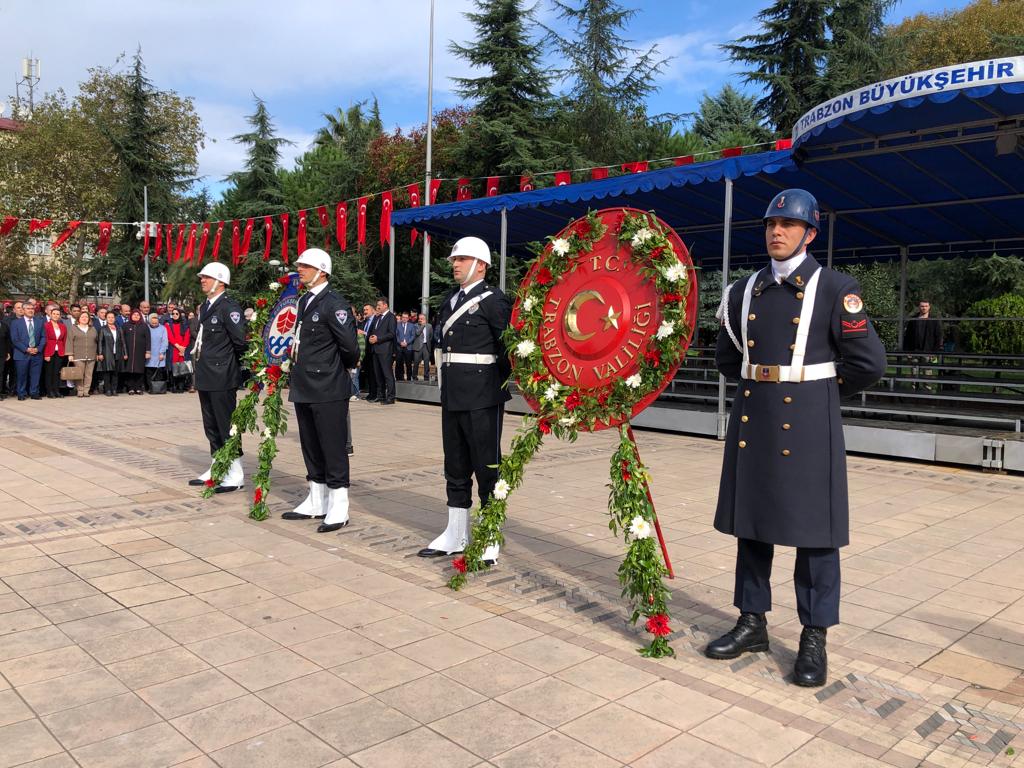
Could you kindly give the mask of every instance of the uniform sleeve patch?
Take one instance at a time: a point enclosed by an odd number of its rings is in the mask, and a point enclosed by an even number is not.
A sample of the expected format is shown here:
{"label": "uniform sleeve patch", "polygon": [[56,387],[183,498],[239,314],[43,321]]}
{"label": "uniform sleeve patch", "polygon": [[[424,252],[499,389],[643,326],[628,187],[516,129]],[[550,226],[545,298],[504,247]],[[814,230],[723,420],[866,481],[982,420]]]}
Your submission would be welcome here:
{"label": "uniform sleeve patch", "polygon": [[238,311],[234,311],[229,314],[230,319],[235,325],[239,324],[241,320],[241,313],[237,312]]}
{"label": "uniform sleeve patch", "polygon": [[843,305],[846,312],[853,314],[864,312],[864,305],[861,297],[856,294],[847,294],[843,299]]}
{"label": "uniform sleeve patch", "polygon": [[335,312],[335,316],[340,325],[344,325],[348,318],[348,314],[347,311],[343,309],[340,309]]}
{"label": "uniform sleeve patch", "polygon": [[861,314],[841,314],[841,334],[843,339],[863,337],[868,335],[868,319],[862,312]]}

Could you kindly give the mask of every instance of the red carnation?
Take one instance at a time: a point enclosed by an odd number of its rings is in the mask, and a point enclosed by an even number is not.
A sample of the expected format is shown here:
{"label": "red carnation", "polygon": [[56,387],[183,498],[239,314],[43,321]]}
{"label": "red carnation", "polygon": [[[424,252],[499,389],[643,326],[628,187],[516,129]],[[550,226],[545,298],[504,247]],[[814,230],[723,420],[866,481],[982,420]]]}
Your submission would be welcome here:
{"label": "red carnation", "polygon": [[660,353],[656,348],[650,348],[644,352],[644,360],[652,366],[656,368],[660,366],[661,362]]}
{"label": "red carnation", "polygon": [[554,278],[551,272],[547,267],[543,267],[538,271],[535,280],[540,285],[548,285],[552,283]]}
{"label": "red carnation", "polygon": [[550,421],[546,419],[539,420],[537,425],[538,429],[541,433],[546,435],[551,433],[551,428]]}
{"label": "red carnation", "polygon": [[273,382],[268,383],[266,391],[268,395],[273,395],[276,390],[276,384]]}
{"label": "red carnation", "polygon": [[650,257],[652,260],[656,259],[662,255],[665,250],[665,246],[659,246],[655,248],[650,252]]}
{"label": "red carnation", "polygon": [[567,410],[574,410],[581,405],[581,399],[578,391],[572,391],[567,397],[565,401],[565,406]]}
{"label": "red carnation", "polygon": [[677,293],[667,293],[662,296],[663,303],[680,302],[684,301],[685,297],[681,294]]}
{"label": "red carnation", "polygon": [[263,495],[263,491],[261,487],[256,487],[254,494],[254,503],[258,504],[262,501]]}
{"label": "red carnation", "polygon": [[258,298],[256,301],[256,306],[261,309],[267,306],[268,301],[264,298]]}
{"label": "red carnation", "polygon": [[272,365],[267,367],[266,371],[266,375],[268,379],[272,382],[277,382],[281,378],[283,371],[279,365]]}
{"label": "red carnation", "polygon": [[516,316],[518,317],[511,323],[514,329],[520,332],[524,329],[525,325],[525,321],[520,316]]}
{"label": "red carnation", "polygon": [[467,565],[466,560],[464,556],[460,556],[452,561],[452,567],[460,573],[465,574],[467,571]]}
{"label": "red carnation", "polygon": [[548,376],[546,374],[536,373],[536,372],[531,375],[531,381],[534,383],[538,383],[547,380]]}
{"label": "red carnation", "polygon": [[669,617],[665,614],[654,614],[649,617],[645,625],[646,630],[650,633],[659,637],[671,634],[671,629],[669,625]]}
{"label": "red carnation", "polygon": [[623,482],[628,482],[632,479],[632,475],[629,471],[629,464],[627,460],[621,460],[621,474]]}
{"label": "red carnation", "polygon": [[290,283],[290,275],[286,274],[278,278],[278,283],[286,288]]}
{"label": "red carnation", "polygon": [[251,385],[250,388],[252,392],[259,392],[260,388],[260,385],[258,381],[254,381]]}
{"label": "red carnation", "polygon": [[574,225],[574,234],[582,238],[590,237],[591,231],[590,222],[586,219],[581,219]]}
{"label": "red carnation", "polygon": [[210,488],[214,487],[214,482],[212,478],[208,478],[204,483],[205,487]]}
{"label": "red carnation", "polygon": [[610,394],[608,390],[603,390],[597,395],[597,400],[598,404],[603,406],[607,404]]}

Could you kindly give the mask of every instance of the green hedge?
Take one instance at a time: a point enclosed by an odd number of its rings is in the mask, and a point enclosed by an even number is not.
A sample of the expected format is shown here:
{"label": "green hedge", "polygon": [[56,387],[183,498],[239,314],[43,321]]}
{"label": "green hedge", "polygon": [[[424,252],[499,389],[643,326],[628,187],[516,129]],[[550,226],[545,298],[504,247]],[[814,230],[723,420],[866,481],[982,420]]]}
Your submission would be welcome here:
{"label": "green hedge", "polygon": [[1008,293],[998,297],[977,301],[968,308],[967,313],[968,317],[990,318],[994,319],[970,322],[964,330],[964,344],[970,352],[981,354],[1008,354],[1019,355],[1024,354],[1024,307],[1024,296],[1012,293]]}

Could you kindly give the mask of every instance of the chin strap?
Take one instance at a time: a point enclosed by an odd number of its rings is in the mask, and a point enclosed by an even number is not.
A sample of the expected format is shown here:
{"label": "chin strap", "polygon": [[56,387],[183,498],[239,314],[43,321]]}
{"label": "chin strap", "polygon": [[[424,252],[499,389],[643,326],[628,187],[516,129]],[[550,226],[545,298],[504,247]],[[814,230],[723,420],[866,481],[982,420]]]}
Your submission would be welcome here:
{"label": "chin strap", "polygon": [[811,228],[810,226],[805,226],[804,233],[795,249],[787,256],[787,260],[793,257],[801,252],[805,248],[805,244]]}

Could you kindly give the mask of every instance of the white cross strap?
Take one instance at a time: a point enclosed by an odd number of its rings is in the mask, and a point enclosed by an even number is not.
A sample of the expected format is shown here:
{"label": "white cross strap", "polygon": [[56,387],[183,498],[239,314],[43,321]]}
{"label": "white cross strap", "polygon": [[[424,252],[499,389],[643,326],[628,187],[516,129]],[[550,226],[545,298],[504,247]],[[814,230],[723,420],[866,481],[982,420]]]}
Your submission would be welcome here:
{"label": "white cross strap", "polygon": [[457,320],[472,307],[477,305],[486,298],[492,295],[493,291],[486,291],[485,293],[468,300],[453,313],[447,320],[442,329],[442,336],[446,334]]}

